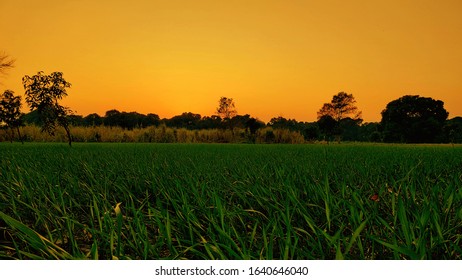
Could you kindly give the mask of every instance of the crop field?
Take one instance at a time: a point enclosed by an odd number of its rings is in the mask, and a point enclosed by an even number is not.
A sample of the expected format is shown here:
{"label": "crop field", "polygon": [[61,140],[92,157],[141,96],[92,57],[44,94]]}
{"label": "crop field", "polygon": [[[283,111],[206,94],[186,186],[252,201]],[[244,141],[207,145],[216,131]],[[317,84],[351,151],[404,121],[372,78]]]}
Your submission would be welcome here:
{"label": "crop field", "polygon": [[303,145],[171,144],[75,144],[72,148],[60,143],[32,143],[20,144],[0,143],[0,258],[7,259],[462,259],[462,146],[436,145],[309,144]]}

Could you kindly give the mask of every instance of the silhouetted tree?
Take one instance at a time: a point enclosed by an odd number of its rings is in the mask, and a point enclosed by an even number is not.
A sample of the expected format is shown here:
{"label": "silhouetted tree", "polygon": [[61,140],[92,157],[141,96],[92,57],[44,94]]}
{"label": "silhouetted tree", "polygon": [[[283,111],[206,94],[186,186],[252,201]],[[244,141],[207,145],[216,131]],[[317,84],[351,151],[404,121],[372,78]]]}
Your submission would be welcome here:
{"label": "silhouetted tree", "polygon": [[[318,113],[318,120],[321,120],[322,117],[330,116],[335,122],[335,127],[334,127],[328,131],[334,134],[338,141],[340,141],[342,137],[343,130],[342,129],[341,121],[347,118],[355,121],[359,126],[362,121],[361,117],[361,113],[355,105],[356,101],[352,94],[348,94],[344,92],[341,92],[336,95],[334,95],[330,103],[325,103]],[[324,127],[327,124],[330,127],[333,124],[330,119],[324,119],[322,122]],[[325,132],[326,127],[323,128]]]}
{"label": "silhouetted tree", "polygon": [[135,128],[142,128],[146,127],[150,125],[157,125],[161,122],[158,116],[154,114],[145,115],[140,113],[134,112],[120,112],[114,109],[106,112],[103,122],[105,126],[118,126],[127,129],[131,130]]}
{"label": "silhouetted tree", "polygon": [[249,130],[250,134],[255,135],[258,129],[264,128],[265,127],[265,123],[255,118],[251,117],[246,121],[245,126],[248,130]]}
{"label": "silhouetted tree", "polygon": [[418,95],[407,95],[390,102],[382,112],[382,118],[381,123],[383,130],[384,142],[391,142],[424,143],[430,143],[437,142],[439,137],[441,137],[443,127],[448,116],[448,112],[444,108],[444,102],[430,98],[421,97]]}
{"label": "silhouetted tree", "polygon": [[156,114],[151,113],[147,114],[144,121],[146,127],[147,126],[158,126],[160,123],[160,119],[158,115]]}
{"label": "silhouetted tree", "polygon": [[222,128],[222,118],[216,115],[211,115],[213,116],[204,116],[199,123],[198,129],[215,129]]}
{"label": "silhouetted tree", "polygon": [[70,114],[69,116],[68,114],[68,121],[69,125],[76,126],[83,126],[85,125],[84,118],[83,116],[74,114]]}
{"label": "silhouetted tree", "polygon": [[66,107],[62,106],[57,102],[67,95],[67,88],[71,87],[71,84],[64,79],[62,72],[54,72],[49,75],[46,75],[41,71],[31,77],[32,76],[25,75],[22,80],[25,91],[26,101],[32,110],[37,110],[42,122],[42,131],[47,131],[50,135],[54,135],[57,124],[65,129],[68,139],[69,146],[71,147],[72,139],[69,127],[68,115],[72,112]]}
{"label": "silhouetted tree", "polygon": [[235,128],[240,128],[245,129],[246,133],[242,136],[247,138],[248,142],[254,143],[256,139],[255,135],[257,130],[264,127],[265,123],[257,119],[252,117],[248,114],[244,115],[237,115],[232,118],[233,119],[228,120],[230,127]]}
{"label": "silhouetted tree", "polygon": [[21,114],[20,110],[21,106],[21,96],[14,96],[14,92],[10,90],[6,90],[0,97],[0,126],[3,122],[5,124],[6,128],[10,128],[12,133],[11,142],[13,141],[14,133],[14,129],[16,128],[18,135],[19,139],[23,142],[20,132],[19,128],[22,124]]}
{"label": "silhouetted tree", "polygon": [[107,126],[120,126],[121,120],[121,113],[117,110],[113,109],[106,112],[104,118],[104,125]]}
{"label": "silhouetted tree", "polygon": [[341,92],[336,95],[334,95],[330,103],[325,103],[318,113],[318,120],[323,116],[329,115],[336,121],[338,122],[343,119],[347,117],[357,120],[361,118],[361,113],[355,105],[356,101],[352,94],[348,94],[344,92]]}
{"label": "silhouetted tree", "polygon": [[285,129],[291,131],[298,132],[303,135],[304,139],[308,141],[312,141],[318,138],[320,133],[318,123],[299,122],[294,119],[287,119],[281,116],[271,118],[271,120],[266,124],[274,129]]}
{"label": "silhouetted tree", "polygon": [[180,115],[172,117],[171,119],[167,120],[166,121],[166,125],[169,127],[184,128],[191,129],[197,129],[201,120],[201,116],[200,114],[196,114],[189,112],[185,112]]}
{"label": "silhouetted tree", "polygon": [[219,105],[217,109],[217,114],[223,119],[229,119],[235,116],[236,116],[237,112],[235,108],[235,104],[232,98],[222,97],[221,97],[219,101]]}
{"label": "silhouetted tree", "polygon": [[462,143],[462,117],[456,117],[446,121],[444,126],[443,129],[445,137],[445,142],[454,143]]}
{"label": "silhouetted tree", "polygon": [[249,122],[250,117],[251,116],[247,114],[245,115],[237,115],[228,120],[230,126],[234,128],[246,128],[246,124],[248,120]]}
{"label": "silhouetted tree", "polygon": [[145,124],[145,120],[146,116],[143,114],[135,112],[122,112],[121,115],[121,122],[120,126],[127,129],[141,128],[146,126]]}
{"label": "silhouetted tree", "polygon": [[85,117],[84,116],[83,122],[85,126],[99,126],[103,124],[103,118],[97,114],[95,113],[91,113],[93,114],[90,114]]}
{"label": "silhouetted tree", "polygon": [[274,129],[287,129],[291,131],[300,131],[299,123],[294,119],[287,119],[281,116],[277,116],[279,117],[272,118],[268,123],[268,126],[270,126]]}

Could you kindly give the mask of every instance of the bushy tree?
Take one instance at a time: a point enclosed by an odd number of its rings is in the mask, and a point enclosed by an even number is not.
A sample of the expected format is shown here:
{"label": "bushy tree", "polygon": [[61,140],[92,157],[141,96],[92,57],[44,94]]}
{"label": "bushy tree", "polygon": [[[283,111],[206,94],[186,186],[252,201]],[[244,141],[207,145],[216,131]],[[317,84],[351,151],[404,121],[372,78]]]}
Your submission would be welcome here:
{"label": "bushy tree", "polygon": [[121,112],[117,110],[113,109],[106,112],[104,118],[99,117],[96,113],[88,116],[88,120],[85,120],[92,125],[98,125],[102,123],[106,126],[110,126],[112,127],[117,126],[121,127],[125,129],[131,130],[135,128],[141,128],[154,125],[159,125],[160,119],[158,115],[154,114],[150,114],[146,115],[136,112]]}
{"label": "bushy tree", "polygon": [[60,100],[67,95],[66,89],[71,87],[71,84],[64,79],[62,72],[54,72],[49,75],[47,75],[41,71],[32,76],[25,75],[22,80],[25,91],[26,101],[32,110],[37,110],[42,123],[42,130],[52,135],[54,135],[57,126],[61,126],[65,129],[67,136],[69,145],[71,146],[72,140],[69,125],[68,115],[72,112],[70,109],[59,104]]}
{"label": "bushy tree", "polygon": [[382,112],[382,117],[381,124],[383,131],[384,142],[428,143],[433,143],[438,141],[442,134],[443,127],[448,116],[448,112],[444,108],[444,102],[439,100],[435,100],[431,98],[421,97],[418,95],[407,95],[398,99],[391,101]]}
{"label": "bushy tree", "polygon": [[199,124],[199,129],[217,129],[222,127],[222,118],[216,115],[211,115],[213,116],[203,116]]}
{"label": "bushy tree", "polygon": [[237,115],[233,117],[233,118],[229,120],[230,126],[234,128],[241,128],[245,129],[246,133],[245,134],[248,142],[255,143],[257,130],[262,128],[266,125],[263,122],[257,119],[252,117],[248,114],[244,115]]}
{"label": "bushy tree", "polygon": [[237,115],[237,112],[235,108],[235,104],[232,98],[222,97],[221,97],[219,101],[219,105],[217,109],[217,114],[223,119],[229,119]]}
{"label": "bushy tree", "polygon": [[202,118],[200,114],[197,114],[189,112],[185,112],[180,115],[176,116],[175,116],[168,120],[166,120],[166,125],[169,127],[183,128],[192,129],[197,129]]}
{"label": "bushy tree", "polygon": [[446,121],[443,129],[445,138],[445,142],[454,143],[462,143],[462,117],[456,117]]}
{"label": "bushy tree", "polygon": [[[20,140],[23,141],[20,132],[19,128],[22,124],[21,116],[22,116],[20,109],[21,107],[21,96],[14,96],[14,92],[10,90],[6,90],[0,97],[0,126],[3,122],[6,127],[11,129],[13,136],[15,127],[16,129]],[[11,141],[14,139],[11,137]]]}
{"label": "bushy tree", "polygon": [[291,131],[299,131],[300,129],[300,127],[299,122],[294,119],[287,119],[281,116],[277,116],[279,117],[274,117],[268,122],[268,126],[270,126],[274,129],[287,129]]}
{"label": "bushy tree", "polygon": [[96,113],[92,113],[83,118],[84,125],[87,126],[99,126],[103,124],[103,118]]}

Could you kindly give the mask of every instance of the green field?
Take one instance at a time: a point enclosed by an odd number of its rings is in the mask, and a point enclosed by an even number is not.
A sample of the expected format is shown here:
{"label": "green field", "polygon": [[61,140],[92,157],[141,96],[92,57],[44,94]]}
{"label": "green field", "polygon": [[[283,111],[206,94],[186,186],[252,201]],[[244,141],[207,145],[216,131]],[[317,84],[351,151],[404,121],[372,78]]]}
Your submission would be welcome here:
{"label": "green field", "polygon": [[0,258],[17,259],[337,259],[462,259],[462,146],[438,145],[431,146],[352,144],[324,145],[144,144],[76,144],[70,149],[66,144],[44,143],[9,144],[0,142],[1,169],[0,176]]}

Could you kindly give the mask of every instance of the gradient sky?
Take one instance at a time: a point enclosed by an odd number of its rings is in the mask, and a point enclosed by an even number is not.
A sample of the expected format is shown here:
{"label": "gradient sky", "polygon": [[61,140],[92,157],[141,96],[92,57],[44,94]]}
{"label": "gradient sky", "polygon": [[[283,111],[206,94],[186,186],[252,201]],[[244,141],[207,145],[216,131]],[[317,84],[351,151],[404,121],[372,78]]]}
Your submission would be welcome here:
{"label": "gradient sky", "polygon": [[214,115],[220,96],[234,98],[238,113],[251,115],[265,121],[278,116],[305,121],[316,121],[317,111],[336,94],[341,91],[353,94],[365,121],[380,121],[380,113],[388,102],[407,94],[416,94],[442,100],[451,117],[462,115],[462,0],[391,0],[385,1],[303,0],[226,0],[151,0],[0,0],[1,22],[0,49],[16,60],[16,67],[1,78],[0,90],[10,89],[23,95],[21,79],[24,75],[32,75],[41,70],[46,72],[61,71],[72,86],[63,102],[78,114],[85,115],[95,112],[101,115],[111,109],[144,113],[157,113],[161,118],[191,112],[207,115]]}

